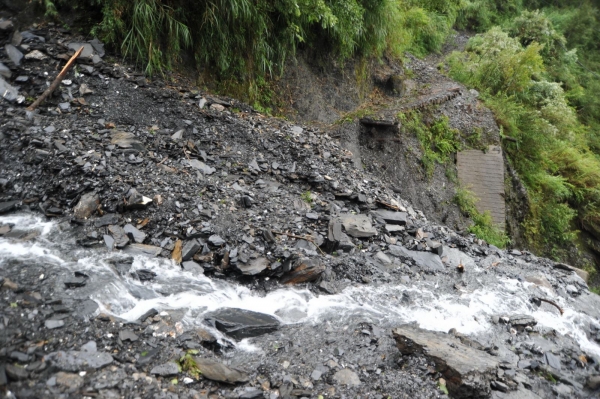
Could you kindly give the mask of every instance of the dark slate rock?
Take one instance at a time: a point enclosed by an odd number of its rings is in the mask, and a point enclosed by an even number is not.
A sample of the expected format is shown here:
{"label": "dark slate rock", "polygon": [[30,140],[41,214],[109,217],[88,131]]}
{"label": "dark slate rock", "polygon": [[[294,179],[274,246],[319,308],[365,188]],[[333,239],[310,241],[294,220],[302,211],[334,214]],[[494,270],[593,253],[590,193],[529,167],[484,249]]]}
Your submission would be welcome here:
{"label": "dark slate rock", "polygon": [[17,365],[6,364],[5,366],[5,370],[6,374],[10,380],[17,381],[24,380],[28,378],[29,374],[27,370],[23,367],[15,366]]}
{"label": "dark slate rock", "polygon": [[481,398],[490,396],[490,382],[496,375],[498,362],[493,356],[464,344],[453,335],[437,332],[428,331],[411,325],[406,325],[393,329],[392,332],[398,348],[403,355],[413,354],[425,356],[436,364],[436,370],[440,371],[446,380],[448,390],[452,397]]}
{"label": "dark slate rock", "polygon": [[106,235],[106,233],[103,237],[106,247],[110,250],[111,250],[115,247],[114,246],[115,241],[111,235]]}
{"label": "dark slate rock", "polygon": [[560,357],[550,352],[545,352],[544,357],[547,364],[551,367],[557,370],[561,370],[561,364]]}
{"label": "dark slate rock", "polygon": [[182,262],[181,267],[182,265],[183,270],[190,272],[194,274],[202,274],[204,273],[204,269],[197,263],[193,261],[184,261],[186,262]]}
{"label": "dark slate rock", "polygon": [[46,320],[45,323],[45,327],[48,329],[54,329],[63,327],[65,324],[63,320]]}
{"label": "dark slate rock", "polygon": [[70,278],[65,281],[64,280],[64,285],[68,288],[77,288],[84,287],[87,283],[87,278],[85,277],[72,277],[74,278]]}
{"label": "dark slate rock", "polygon": [[0,387],[3,386],[7,385],[8,380],[7,377],[5,369],[5,364],[0,364]]}
{"label": "dark slate rock", "polygon": [[58,351],[49,354],[44,358],[59,369],[65,371],[77,372],[88,369],[99,369],[113,362],[113,358],[109,353],[103,352],[95,352],[95,353],[80,351]]}
{"label": "dark slate rock", "polygon": [[99,307],[99,305],[94,301],[90,299],[88,299],[79,304],[76,309],[76,312],[79,317],[86,319],[91,317],[98,311]]}
{"label": "dark slate rock", "polygon": [[182,253],[182,259],[183,261],[187,261],[191,259],[198,251],[202,246],[197,240],[193,239],[189,241],[183,246]]}
{"label": "dark slate rock", "polygon": [[108,229],[114,239],[115,243],[115,247],[119,249],[126,247],[129,243],[130,242],[129,237],[124,230],[124,229],[117,225],[109,225]]}
{"label": "dark slate rock", "polygon": [[398,257],[405,258],[409,258],[415,261],[416,265],[427,271],[441,271],[445,270],[445,268],[439,256],[439,255],[427,252],[415,251],[408,250],[404,247],[396,245],[390,245],[389,248],[391,255]]}
{"label": "dark slate rock", "polygon": [[239,262],[236,265],[237,268],[242,274],[251,276],[260,274],[267,269],[270,263],[267,259],[263,257],[259,257],[250,261],[250,262],[246,264]]}
{"label": "dark slate rock", "polygon": [[257,336],[273,332],[278,329],[280,324],[278,320],[273,316],[252,311],[234,308],[223,308],[206,315],[205,320],[223,333],[237,340],[245,338]]}
{"label": "dark slate rock", "polygon": [[200,358],[196,357],[194,359],[198,367],[202,372],[202,377],[212,380],[232,384],[245,382],[249,381],[249,376],[244,372],[227,366],[213,359]]}
{"label": "dark slate rock", "polygon": [[147,269],[139,269],[134,272],[136,277],[141,281],[148,281],[154,279],[157,275],[157,274]]}
{"label": "dark slate rock", "polygon": [[407,212],[399,212],[384,210],[376,210],[371,213],[376,217],[378,217],[382,219],[386,222],[390,224],[406,225],[407,221]]}
{"label": "dark slate rock", "polygon": [[122,341],[129,341],[134,342],[138,340],[140,338],[131,330],[126,329],[128,330],[123,330],[119,331],[119,339]]}
{"label": "dark slate rock", "polygon": [[208,239],[208,241],[211,245],[216,246],[221,246],[225,244],[227,242],[219,236],[217,235],[211,235]]}
{"label": "dark slate rock", "polygon": [[190,166],[200,171],[206,175],[210,175],[212,174],[217,170],[207,165],[203,162],[196,159],[192,159],[188,161],[187,161]]}
{"label": "dark slate rock", "polygon": [[3,77],[0,77],[0,96],[9,102],[13,102],[17,100],[18,96],[19,96],[17,88],[5,81]]}
{"label": "dark slate rock", "polygon": [[350,214],[339,215],[338,219],[342,224],[347,234],[353,237],[360,238],[368,238],[377,235],[377,230],[372,226],[370,218],[367,215],[359,214],[356,215]]}
{"label": "dark slate rock", "polygon": [[156,257],[162,252],[162,248],[156,246],[141,244],[131,244],[125,248],[124,252],[131,255],[144,255],[152,257]]}
{"label": "dark slate rock", "polygon": [[9,212],[15,210],[20,205],[21,201],[17,200],[14,201],[0,202],[0,214]]}
{"label": "dark slate rock", "polygon": [[179,374],[179,368],[177,364],[172,362],[171,362],[156,366],[152,369],[150,373],[153,374],[163,376],[168,376],[175,375]]}
{"label": "dark slate rock", "polygon": [[280,280],[281,283],[286,284],[298,284],[315,280],[325,271],[326,267],[320,262],[319,258],[297,258],[292,261],[290,266],[290,271],[285,274]]}
{"label": "dark slate rock", "polygon": [[514,326],[519,327],[535,326],[538,322],[532,316],[526,315],[512,315],[509,320],[509,323]]}
{"label": "dark slate rock", "polygon": [[74,209],[74,216],[79,219],[85,219],[91,216],[95,210],[99,207],[99,195],[93,192],[91,192],[83,195]]}
{"label": "dark slate rock", "polygon": [[142,244],[141,243],[146,239],[146,234],[142,232],[131,224],[127,224],[122,228],[125,232],[133,242]]}
{"label": "dark slate rock", "polygon": [[16,66],[20,66],[23,55],[16,47],[11,44],[6,44],[5,47],[6,54],[13,63]]}
{"label": "dark slate rock", "polygon": [[114,225],[118,223],[120,217],[116,214],[106,214],[94,221],[95,228],[96,227],[102,227],[110,225]]}

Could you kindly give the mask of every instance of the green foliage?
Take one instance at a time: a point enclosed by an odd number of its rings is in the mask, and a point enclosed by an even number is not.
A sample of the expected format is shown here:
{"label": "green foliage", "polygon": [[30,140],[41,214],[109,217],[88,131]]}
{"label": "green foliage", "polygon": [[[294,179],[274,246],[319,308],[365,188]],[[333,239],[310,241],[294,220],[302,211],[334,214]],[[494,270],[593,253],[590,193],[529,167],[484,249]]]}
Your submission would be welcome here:
{"label": "green foliage", "polygon": [[589,149],[592,142],[589,128],[582,124],[575,109],[570,105],[569,94],[563,87],[564,82],[553,80],[560,76],[560,70],[572,66],[572,53],[563,48],[564,40],[542,12],[525,12],[506,29],[516,37],[496,27],[471,39],[464,53],[453,53],[448,59],[451,76],[480,90],[483,99],[493,111],[505,134],[517,139],[517,143],[505,143],[505,150],[529,191],[530,213],[524,225],[526,235],[531,247],[547,255],[559,258],[565,253],[562,249],[577,237],[576,221],[600,219],[600,158]]}
{"label": "green foliage", "polygon": [[[215,82],[224,91],[247,100],[264,110],[273,105],[274,95],[267,81],[281,74],[287,59],[301,47],[313,49],[315,54],[343,61],[353,56],[378,57],[385,55],[398,58],[407,50],[419,56],[440,50],[460,10],[461,1],[390,0],[220,0],[197,1],[177,0],[56,0],[57,4],[84,9],[91,15],[101,14],[101,19],[91,28],[91,34],[120,49],[123,55],[137,61],[149,75],[171,69],[179,60],[183,49],[189,49],[197,66],[207,81]],[[48,14],[55,11],[53,0],[38,0],[44,3]]]}
{"label": "green foliage", "polygon": [[187,373],[191,376],[197,379],[201,376],[201,372],[195,359],[194,360],[194,355],[198,354],[198,350],[189,350],[186,354],[179,359],[178,363],[182,371]]}
{"label": "green foliage", "polygon": [[450,128],[447,117],[443,116],[432,123],[428,126],[422,121],[422,115],[418,112],[413,111],[405,114],[402,113],[398,115],[404,130],[416,135],[420,143],[423,154],[421,161],[428,177],[432,177],[435,167],[435,163],[444,164],[449,161],[450,155],[461,149],[461,136],[458,130]]}
{"label": "green foliage", "polygon": [[506,21],[511,19],[521,11],[522,7],[522,0],[465,0],[463,3],[457,18],[456,27],[460,29],[466,29],[478,32],[483,32],[488,30],[494,26],[502,25]]}
{"label": "green foliage", "polygon": [[301,199],[308,204],[312,204],[313,201],[311,192],[310,191],[306,191],[301,194]]}
{"label": "green foliage", "polygon": [[454,200],[463,214],[471,219],[475,223],[469,227],[468,231],[479,238],[484,240],[488,243],[496,246],[499,248],[504,248],[511,242],[506,233],[493,224],[492,218],[489,212],[481,213],[477,210],[476,205],[478,200],[473,193],[463,188],[458,187],[455,195]]}

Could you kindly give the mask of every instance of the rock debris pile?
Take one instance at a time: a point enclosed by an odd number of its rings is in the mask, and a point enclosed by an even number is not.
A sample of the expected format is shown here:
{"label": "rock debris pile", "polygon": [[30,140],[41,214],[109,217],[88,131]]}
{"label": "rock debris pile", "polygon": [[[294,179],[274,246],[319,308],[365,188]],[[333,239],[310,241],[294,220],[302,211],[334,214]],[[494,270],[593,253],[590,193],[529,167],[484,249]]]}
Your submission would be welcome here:
{"label": "rock debris pile", "polygon": [[[0,82],[4,99],[0,104],[0,214],[38,212],[70,231],[77,246],[103,253],[115,274],[150,283],[161,276],[155,269],[132,269],[133,256],[170,259],[187,275],[232,281],[263,294],[288,286],[303,287],[315,295],[337,295],[352,287],[371,289],[391,285],[431,284],[440,295],[460,295],[509,278],[528,283],[536,297],[551,292],[597,321],[583,327],[590,341],[600,340],[599,300],[589,292],[582,272],[520,251],[507,252],[429,221],[383,182],[353,166],[352,154],[321,129],[263,116],[236,100],[214,97],[171,83],[152,81],[107,56],[99,40],[81,41],[54,27],[17,30],[10,22],[1,21]],[[185,310],[151,310],[133,322],[118,318],[84,293],[97,276],[78,270],[60,278],[35,264],[25,266],[8,262],[1,267],[0,388],[13,397],[182,398],[277,398],[308,397],[431,398],[437,397],[494,398],[581,397],[599,392],[600,358],[572,338],[548,328],[539,328],[530,315],[498,314],[489,320],[489,330],[476,339],[454,333],[428,332],[412,325],[396,326],[351,316],[343,325],[322,321],[316,324],[282,322],[302,318],[291,311],[274,316],[236,308],[222,308],[203,317],[206,328],[183,324]],[[58,90],[36,113],[28,114],[24,105],[43,91],[69,56],[83,45],[83,56]],[[2,243],[33,243],[42,233],[11,222],[0,225]],[[240,350],[235,344],[249,337],[262,354]],[[409,289],[398,300],[407,307],[416,300]],[[538,301],[530,309],[558,312],[552,305]],[[231,340],[215,336],[215,329]]]}

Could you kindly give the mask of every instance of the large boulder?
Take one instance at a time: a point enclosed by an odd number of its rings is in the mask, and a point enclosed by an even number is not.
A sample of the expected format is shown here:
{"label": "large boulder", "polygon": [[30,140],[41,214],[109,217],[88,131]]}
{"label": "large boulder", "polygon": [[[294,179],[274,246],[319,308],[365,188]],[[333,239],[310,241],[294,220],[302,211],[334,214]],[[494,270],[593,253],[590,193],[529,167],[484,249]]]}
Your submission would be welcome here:
{"label": "large boulder", "polygon": [[220,331],[229,336],[237,340],[267,334],[275,331],[279,328],[280,323],[274,316],[237,308],[223,308],[206,315],[205,320]]}
{"label": "large boulder", "polygon": [[464,344],[454,336],[445,333],[428,331],[411,325],[407,325],[393,329],[392,332],[398,348],[403,355],[413,354],[422,355],[434,362],[437,371],[443,375],[446,381],[448,389],[452,397],[461,398],[488,398],[491,392],[490,383],[494,378],[497,371],[498,361],[486,352],[478,350]]}

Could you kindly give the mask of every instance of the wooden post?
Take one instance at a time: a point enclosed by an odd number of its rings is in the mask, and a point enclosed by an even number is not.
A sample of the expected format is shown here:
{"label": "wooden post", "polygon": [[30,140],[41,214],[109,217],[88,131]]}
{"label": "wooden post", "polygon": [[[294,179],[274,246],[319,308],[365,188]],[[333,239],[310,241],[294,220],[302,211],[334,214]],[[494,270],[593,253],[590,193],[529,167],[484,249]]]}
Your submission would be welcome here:
{"label": "wooden post", "polygon": [[64,78],[73,65],[78,56],[80,55],[84,48],[83,45],[69,60],[63,68],[59,74],[52,83],[38,98],[38,99],[27,108],[27,111],[34,111],[58,86]]}

